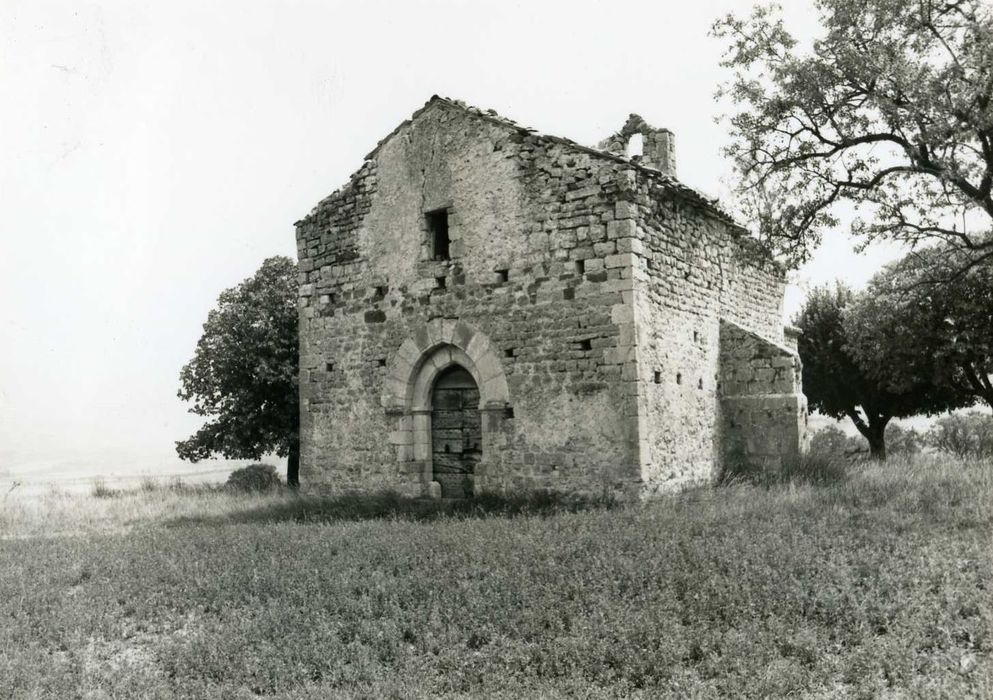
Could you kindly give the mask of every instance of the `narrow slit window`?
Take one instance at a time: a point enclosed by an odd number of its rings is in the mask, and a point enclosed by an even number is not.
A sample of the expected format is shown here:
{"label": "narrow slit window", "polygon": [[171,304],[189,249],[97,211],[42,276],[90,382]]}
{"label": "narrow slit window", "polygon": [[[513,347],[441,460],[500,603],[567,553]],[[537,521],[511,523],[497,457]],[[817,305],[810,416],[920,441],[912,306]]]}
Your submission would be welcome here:
{"label": "narrow slit window", "polygon": [[441,276],[435,278],[436,282],[436,289],[445,289],[447,285],[446,278],[447,277]]}
{"label": "narrow slit window", "polygon": [[435,260],[446,260],[450,259],[450,247],[448,209],[440,209],[435,211],[429,212],[425,215],[429,234],[429,241],[431,248],[431,257]]}
{"label": "narrow slit window", "polygon": [[508,282],[509,278],[509,269],[502,269],[497,271],[497,278],[499,283],[504,283]]}
{"label": "narrow slit window", "polygon": [[655,384],[661,384],[662,382],[662,373],[659,369],[654,372],[654,377],[653,379]]}
{"label": "narrow slit window", "polygon": [[575,272],[580,275],[585,274],[585,260],[575,260]]}
{"label": "narrow slit window", "polygon": [[515,349],[513,348],[506,348],[504,351],[504,356],[508,358],[513,358],[515,354]]}
{"label": "narrow slit window", "polygon": [[576,345],[577,349],[584,351],[588,351],[592,350],[592,344],[591,339],[584,339],[579,341]]}

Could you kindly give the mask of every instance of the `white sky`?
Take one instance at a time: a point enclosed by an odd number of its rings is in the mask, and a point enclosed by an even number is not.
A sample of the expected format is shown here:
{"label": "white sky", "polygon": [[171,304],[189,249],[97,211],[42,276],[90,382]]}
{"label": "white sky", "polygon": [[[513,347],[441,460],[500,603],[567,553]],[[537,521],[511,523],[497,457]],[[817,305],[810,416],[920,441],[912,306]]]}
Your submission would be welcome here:
{"label": "white sky", "polygon": [[[180,467],[172,445],[200,425],[176,396],[179,368],[190,358],[204,320],[219,292],[251,274],[267,255],[295,255],[293,222],[346,180],[377,141],[436,93],[495,110],[527,126],[592,145],[621,126],[631,111],[675,132],[679,178],[709,193],[721,194],[729,166],[718,153],[727,136],[714,121],[721,45],[706,34],[713,20],[729,11],[746,12],[752,3],[732,0],[613,2],[328,2],[320,1],[113,2],[2,0],[0,15],[0,475],[54,469],[73,474],[173,471]],[[839,234],[798,277],[802,285],[842,278],[860,286],[893,251],[857,256]],[[796,33],[809,37],[815,26],[804,2],[791,2],[786,15]],[[793,309],[802,295],[794,289],[789,302]]]}

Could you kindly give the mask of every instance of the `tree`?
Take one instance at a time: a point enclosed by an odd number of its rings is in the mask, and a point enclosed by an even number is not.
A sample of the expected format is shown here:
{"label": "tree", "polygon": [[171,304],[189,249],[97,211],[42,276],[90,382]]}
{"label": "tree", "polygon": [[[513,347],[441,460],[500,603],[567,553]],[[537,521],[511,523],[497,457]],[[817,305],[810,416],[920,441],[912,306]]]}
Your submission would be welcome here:
{"label": "tree", "polygon": [[826,229],[839,225],[838,214],[853,209],[858,214],[851,231],[864,243],[880,238],[912,244],[940,242],[958,264],[955,274],[993,260],[993,8],[983,0],[814,0],[824,32],[807,51],[785,29],[778,5],[760,6],[745,20],[731,14],[714,24],[713,33],[728,43],[722,64],[734,73],[717,95],[733,102],[735,111],[727,117],[732,137],[726,152],[735,162],[741,204],[750,218],[759,220],[759,235],[792,265],[804,263]]}
{"label": "tree", "polygon": [[175,444],[180,458],[194,462],[218,454],[227,458],[260,459],[269,452],[288,457],[287,484],[298,486],[299,446],[297,273],[295,263],[287,257],[273,257],[266,260],[253,276],[220,294],[216,308],[210,311],[193,358],[181,371],[179,398],[194,402],[189,412],[213,418],[188,439]]}
{"label": "tree", "polygon": [[[993,266],[978,266],[956,276],[940,268],[948,264],[949,254],[935,248],[913,253],[877,274],[868,287],[866,301],[859,306],[859,313],[850,315],[847,327],[852,349],[858,361],[872,377],[898,391],[918,381],[929,381],[957,393],[962,406],[981,400],[993,406]],[[927,283],[937,277],[950,277],[944,285]],[[885,355],[876,350],[884,345],[890,349]]]}
{"label": "tree", "polygon": [[[850,289],[839,283],[834,289],[819,288],[812,291],[804,307],[794,321],[801,332],[797,347],[803,366],[803,387],[811,408],[835,419],[848,417],[868,442],[872,458],[882,460],[886,457],[885,432],[889,420],[925,413],[930,414],[946,410],[950,406],[948,393],[926,381],[915,382],[895,391],[868,375],[852,353],[846,327],[846,316],[855,312],[860,299]],[[876,351],[886,354],[891,348],[880,346]]]}

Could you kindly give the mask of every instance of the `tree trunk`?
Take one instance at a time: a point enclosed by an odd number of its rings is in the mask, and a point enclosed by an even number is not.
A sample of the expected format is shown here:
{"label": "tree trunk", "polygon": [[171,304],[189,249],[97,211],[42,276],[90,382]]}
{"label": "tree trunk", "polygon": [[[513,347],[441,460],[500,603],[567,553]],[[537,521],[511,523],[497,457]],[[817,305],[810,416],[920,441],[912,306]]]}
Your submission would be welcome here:
{"label": "tree trunk", "polygon": [[885,461],[886,457],[885,441],[884,436],[886,427],[891,417],[884,415],[876,415],[863,409],[867,420],[863,420],[856,410],[850,409],[847,413],[858,431],[867,439],[870,449],[870,458],[879,461]]}
{"label": "tree trunk", "polygon": [[965,363],[961,368],[966,378],[968,386],[960,388],[964,393],[973,395],[983,400],[993,409],[993,380],[991,380],[991,375],[987,374],[983,369],[978,369],[971,363]]}
{"label": "tree trunk", "polygon": [[293,439],[289,448],[287,466],[287,485],[295,489],[299,487],[299,439]]}
{"label": "tree trunk", "polygon": [[868,440],[870,449],[870,457],[874,460],[882,462],[886,460],[886,449],[884,435],[886,425],[888,421],[881,421],[883,422],[870,423],[868,433],[866,436]]}

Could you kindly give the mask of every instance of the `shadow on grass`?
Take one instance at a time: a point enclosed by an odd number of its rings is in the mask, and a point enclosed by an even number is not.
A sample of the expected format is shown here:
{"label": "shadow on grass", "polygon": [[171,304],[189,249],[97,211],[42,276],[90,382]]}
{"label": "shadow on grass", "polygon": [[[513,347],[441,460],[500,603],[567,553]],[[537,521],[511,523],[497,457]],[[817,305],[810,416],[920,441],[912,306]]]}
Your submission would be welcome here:
{"label": "shadow on grass", "polygon": [[509,496],[486,494],[468,499],[437,500],[407,497],[394,492],[382,492],[374,494],[296,495],[286,490],[286,496],[278,500],[256,503],[251,507],[222,514],[178,517],[166,522],[167,526],[178,527],[194,525],[219,525],[245,523],[277,523],[281,522],[320,523],[385,519],[391,520],[430,521],[445,518],[478,518],[532,516],[545,517],[561,513],[615,508],[621,503],[609,495],[591,497],[553,492],[539,492]]}

